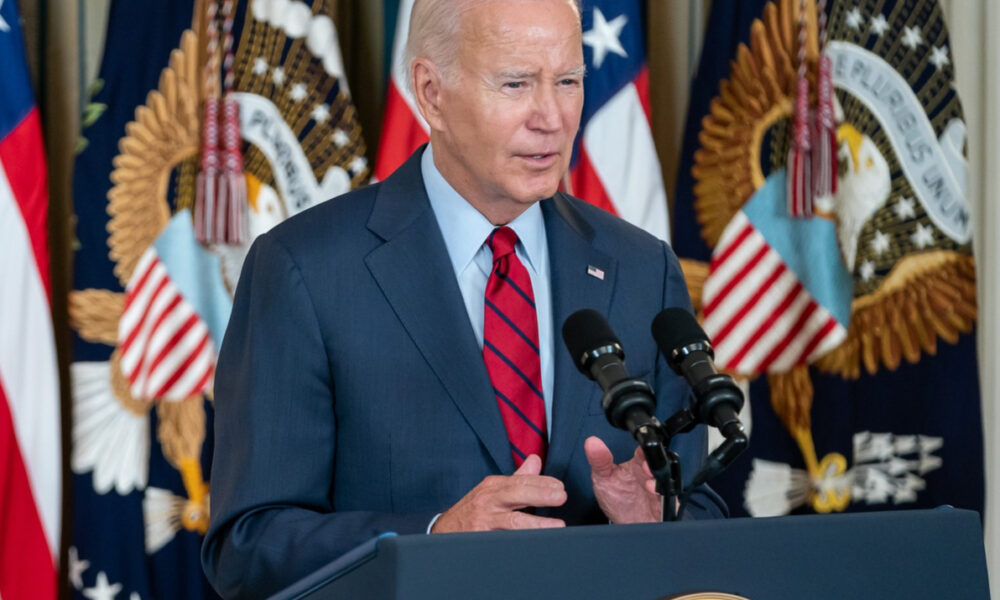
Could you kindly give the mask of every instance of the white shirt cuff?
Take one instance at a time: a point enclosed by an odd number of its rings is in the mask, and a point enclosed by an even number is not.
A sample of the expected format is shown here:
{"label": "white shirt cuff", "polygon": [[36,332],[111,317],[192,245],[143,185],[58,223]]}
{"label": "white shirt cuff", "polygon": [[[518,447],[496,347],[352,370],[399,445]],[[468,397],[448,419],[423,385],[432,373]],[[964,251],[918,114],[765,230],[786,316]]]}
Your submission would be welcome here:
{"label": "white shirt cuff", "polygon": [[432,529],[436,522],[440,517],[443,513],[438,513],[430,522],[428,526],[427,525],[426,534],[430,534]]}

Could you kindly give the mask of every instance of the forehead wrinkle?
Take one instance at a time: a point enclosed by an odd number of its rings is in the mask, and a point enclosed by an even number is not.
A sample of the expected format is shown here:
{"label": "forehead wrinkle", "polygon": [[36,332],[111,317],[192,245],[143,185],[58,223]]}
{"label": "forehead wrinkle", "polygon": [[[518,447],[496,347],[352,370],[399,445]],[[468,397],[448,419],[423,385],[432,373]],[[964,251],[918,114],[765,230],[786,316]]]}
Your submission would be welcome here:
{"label": "forehead wrinkle", "polygon": [[582,35],[579,31],[573,30],[568,31],[558,39],[552,40],[552,34],[553,30],[551,26],[537,24],[526,27],[511,26],[506,23],[486,23],[480,39],[496,45],[506,45],[543,44],[547,46],[562,44],[582,45]]}
{"label": "forehead wrinkle", "polygon": [[[458,8],[458,37],[464,42],[479,42],[485,45],[523,44],[535,42],[549,45],[553,43],[548,39],[552,31],[551,27],[544,24],[534,24],[528,28],[520,25],[511,25],[502,20],[492,18],[488,12],[480,9],[489,4],[490,0],[471,0],[460,4]],[[582,47],[582,31],[578,20],[576,26],[567,31],[564,38],[554,43],[571,43]]]}
{"label": "forehead wrinkle", "polygon": [[[495,83],[502,73],[537,77],[550,67],[554,72],[569,69],[565,74],[582,75],[585,71],[583,64],[582,35],[579,25],[568,29],[540,23],[526,26],[524,22],[509,22],[504,19],[492,18],[491,11],[479,10],[494,0],[468,0],[458,7],[459,24],[456,34],[458,63],[477,73],[480,80]],[[540,48],[545,50],[546,65],[536,68]],[[574,54],[558,56],[551,52],[558,48],[561,55],[569,47]]]}
{"label": "forehead wrinkle", "polygon": [[[563,74],[583,74],[586,70],[582,54],[582,42],[579,35],[570,33],[561,40],[553,42],[542,31],[537,34],[534,41],[521,34],[525,31],[506,27],[509,31],[499,34],[487,32],[477,34],[470,31],[462,34],[462,45],[472,52],[460,52],[460,57],[464,54],[472,54],[485,51],[500,50],[489,58],[496,63],[518,62],[526,59],[532,63],[537,62],[539,55],[531,45],[542,46],[546,49],[544,56],[551,62],[555,48],[571,48],[574,55],[565,60],[574,66],[562,66],[556,68]],[[516,67],[501,69],[505,72],[515,72],[535,75],[537,69],[520,69]]]}

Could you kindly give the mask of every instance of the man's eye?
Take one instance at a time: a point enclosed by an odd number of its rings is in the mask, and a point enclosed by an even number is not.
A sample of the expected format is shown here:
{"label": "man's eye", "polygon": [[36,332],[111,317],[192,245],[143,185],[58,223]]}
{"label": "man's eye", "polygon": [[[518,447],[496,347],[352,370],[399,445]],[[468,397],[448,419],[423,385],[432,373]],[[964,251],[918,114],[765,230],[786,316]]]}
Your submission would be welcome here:
{"label": "man's eye", "polygon": [[524,82],[516,81],[514,82],[508,82],[504,84],[504,88],[505,87],[509,89],[519,89],[523,87],[524,86]]}
{"label": "man's eye", "polygon": [[577,79],[571,78],[567,78],[560,81],[560,84],[564,86],[576,86],[580,84],[580,81]]}

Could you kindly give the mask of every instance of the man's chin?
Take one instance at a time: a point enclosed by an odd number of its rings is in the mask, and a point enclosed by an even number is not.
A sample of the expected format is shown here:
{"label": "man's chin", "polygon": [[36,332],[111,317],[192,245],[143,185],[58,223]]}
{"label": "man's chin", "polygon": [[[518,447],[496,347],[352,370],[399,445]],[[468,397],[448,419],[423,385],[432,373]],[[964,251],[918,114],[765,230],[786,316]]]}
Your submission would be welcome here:
{"label": "man's chin", "polygon": [[523,203],[533,203],[550,198],[559,190],[559,180],[543,184],[530,186],[525,188],[523,193],[518,196]]}

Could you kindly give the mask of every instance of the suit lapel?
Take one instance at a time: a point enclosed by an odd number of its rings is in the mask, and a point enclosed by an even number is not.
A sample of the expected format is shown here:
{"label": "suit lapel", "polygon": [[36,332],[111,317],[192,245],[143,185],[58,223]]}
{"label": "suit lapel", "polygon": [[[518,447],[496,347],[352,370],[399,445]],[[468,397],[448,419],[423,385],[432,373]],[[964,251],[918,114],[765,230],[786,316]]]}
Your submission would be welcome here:
{"label": "suit lapel", "polygon": [[420,152],[416,152],[397,172],[382,183],[367,227],[386,241],[365,258],[366,265],[416,346],[487,450],[501,473],[513,473],[513,465],[506,434],[494,397],[489,379],[453,270],[442,235],[429,204],[420,171]]}
{"label": "suit lapel", "polygon": [[[574,451],[582,452],[581,426],[590,406],[599,402],[599,387],[580,373],[561,341],[561,326],[570,314],[584,308],[591,308],[603,314],[608,314],[615,281],[617,261],[592,246],[594,231],[565,197],[558,193],[553,199],[542,202],[549,248],[554,332],[554,400],[550,442],[545,471],[549,475],[563,479]],[[595,269],[603,273],[603,279],[599,278]]]}

